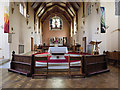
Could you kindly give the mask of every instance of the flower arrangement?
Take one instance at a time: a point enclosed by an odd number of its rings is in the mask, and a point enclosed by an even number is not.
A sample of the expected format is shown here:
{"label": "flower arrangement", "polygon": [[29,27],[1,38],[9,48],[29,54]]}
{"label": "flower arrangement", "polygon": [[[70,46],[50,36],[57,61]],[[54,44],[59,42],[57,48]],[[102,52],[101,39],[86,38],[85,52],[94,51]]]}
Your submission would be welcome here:
{"label": "flower arrangement", "polygon": [[54,44],[59,42],[58,41],[57,39],[53,41]]}
{"label": "flower arrangement", "polygon": [[58,43],[58,42],[57,38],[54,42],[57,43]]}

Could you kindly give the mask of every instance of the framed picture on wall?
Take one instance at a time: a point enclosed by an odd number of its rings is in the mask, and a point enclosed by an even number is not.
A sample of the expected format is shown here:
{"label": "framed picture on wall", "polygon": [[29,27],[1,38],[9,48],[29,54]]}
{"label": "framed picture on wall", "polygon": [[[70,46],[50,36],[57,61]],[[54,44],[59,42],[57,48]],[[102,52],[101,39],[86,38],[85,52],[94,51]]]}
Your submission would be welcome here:
{"label": "framed picture on wall", "polygon": [[101,33],[105,33],[106,28],[105,21],[105,7],[100,7],[101,15],[101,23],[100,21],[101,25]]}
{"label": "framed picture on wall", "polygon": [[66,46],[67,44],[67,37],[63,37],[63,45]]}
{"label": "framed picture on wall", "polygon": [[60,39],[60,44],[63,44],[63,38],[62,37],[58,38]]}
{"label": "framed picture on wall", "polygon": [[54,44],[55,38],[56,37],[51,37],[50,36],[49,41],[50,44]]}

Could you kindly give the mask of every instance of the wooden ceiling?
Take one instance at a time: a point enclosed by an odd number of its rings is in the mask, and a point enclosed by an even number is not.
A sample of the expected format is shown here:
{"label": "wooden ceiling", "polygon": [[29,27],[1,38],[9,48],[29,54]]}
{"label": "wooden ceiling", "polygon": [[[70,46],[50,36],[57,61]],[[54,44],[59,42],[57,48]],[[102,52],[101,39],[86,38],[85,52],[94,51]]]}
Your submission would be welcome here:
{"label": "wooden ceiling", "polygon": [[69,22],[70,23],[73,18],[76,14],[76,13],[80,7],[80,2],[33,2],[32,1],[31,6],[34,10],[39,18],[40,18],[43,23],[45,19],[50,15],[55,13],[56,14],[57,13],[63,15]]}

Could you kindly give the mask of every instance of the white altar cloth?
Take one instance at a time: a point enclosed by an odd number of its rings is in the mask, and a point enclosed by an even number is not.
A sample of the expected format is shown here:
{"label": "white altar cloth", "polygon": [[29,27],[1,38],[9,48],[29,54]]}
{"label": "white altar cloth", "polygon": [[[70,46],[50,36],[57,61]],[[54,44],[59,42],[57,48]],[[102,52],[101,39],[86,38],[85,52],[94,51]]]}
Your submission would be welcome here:
{"label": "white altar cloth", "polygon": [[[68,51],[67,47],[49,47],[48,53],[51,54],[51,58],[49,59],[65,59],[64,55],[59,55],[61,53],[65,53],[63,54],[68,53]],[[52,53],[54,53],[59,54],[57,55],[52,55]],[[60,58],[57,58],[58,57]]]}

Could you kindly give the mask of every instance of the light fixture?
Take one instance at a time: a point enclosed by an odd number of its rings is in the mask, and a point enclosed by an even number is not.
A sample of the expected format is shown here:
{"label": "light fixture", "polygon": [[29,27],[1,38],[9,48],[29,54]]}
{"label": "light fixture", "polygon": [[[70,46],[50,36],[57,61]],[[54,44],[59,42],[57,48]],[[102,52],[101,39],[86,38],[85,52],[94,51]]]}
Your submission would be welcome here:
{"label": "light fixture", "polygon": [[30,18],[30,15],[28,14],[25,15],[27,16],[25,17]]}
{"label": "light fixture", "polygon": [[13,2],[11,7],[12,13],[13,14],[14,13],[15,3],[16,2]]}
{"label": "light fixture", "polygon": [[31,26],[29,26],[28,29],[31,29]]}
{"label": "light fixture", "polygon": [[97,31],[99,31],[99,27],[97,27]]}
{"label": "light fixture", "polygon": [[82,18],[83,24],[84,26],[85,24],[85,18]]}
{"label": "light fixture", "polygon": [[85,31],[83,31],[83,34],[85,34]]}
{"label": "light fixture", "polygon": [[74,32],[77,33],[77,31]]}
{"label": "light fixture", "polygon": [[108,29],[110,27],[107,25],[106,24],[105,29]]}
{"label": "light fixture", "polygon": [[13,27],[11,27],[11,33],[8,34],[15,34],[14,31]]}

